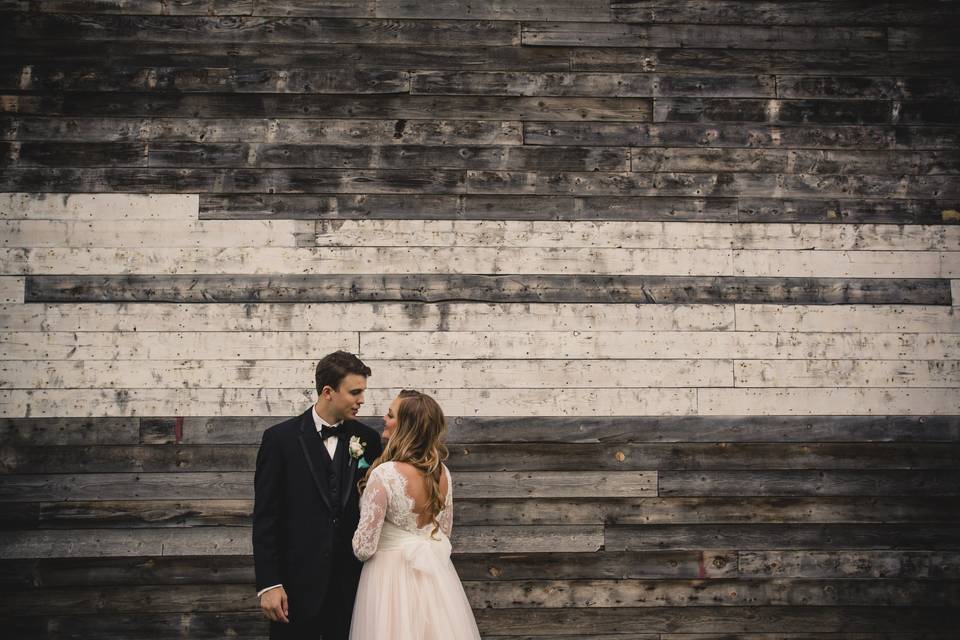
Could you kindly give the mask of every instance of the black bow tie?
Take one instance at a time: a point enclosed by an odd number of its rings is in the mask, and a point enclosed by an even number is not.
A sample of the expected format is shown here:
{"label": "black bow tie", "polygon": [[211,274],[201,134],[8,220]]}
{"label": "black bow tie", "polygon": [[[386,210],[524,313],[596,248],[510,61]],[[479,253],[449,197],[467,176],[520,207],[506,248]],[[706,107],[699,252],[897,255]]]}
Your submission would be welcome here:
{"label": "black bow tie", "polygon": [[332,436],[336,438],[339,434],[339,426],[333,426],[321,425],[320,434],[322,440],[326,440],[327,438]]}

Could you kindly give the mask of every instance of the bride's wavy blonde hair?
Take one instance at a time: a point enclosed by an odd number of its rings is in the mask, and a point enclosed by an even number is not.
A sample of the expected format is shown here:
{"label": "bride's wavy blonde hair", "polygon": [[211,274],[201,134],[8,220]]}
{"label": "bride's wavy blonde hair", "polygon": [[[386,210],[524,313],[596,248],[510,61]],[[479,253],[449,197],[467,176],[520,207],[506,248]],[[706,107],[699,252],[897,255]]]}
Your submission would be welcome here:
{"label": "bride's wavy blonde hair", "polygon": [[361,494],[371,474],[379,465],[389,461],[402,462],[412,465],[424,475],[427,500],[423,513],[434,525],[432,535],[439,530],[438,515],[445,504],[440,490],[443,471],[442,462],[448,458],[448,450],[445,444],[447,425],[444,415],[438,403],[430,396],[414,390],[402,390],[399,394],[400,401],[397,412],[397,426],[387,443],[382,455],[372,464],[358,484]]}

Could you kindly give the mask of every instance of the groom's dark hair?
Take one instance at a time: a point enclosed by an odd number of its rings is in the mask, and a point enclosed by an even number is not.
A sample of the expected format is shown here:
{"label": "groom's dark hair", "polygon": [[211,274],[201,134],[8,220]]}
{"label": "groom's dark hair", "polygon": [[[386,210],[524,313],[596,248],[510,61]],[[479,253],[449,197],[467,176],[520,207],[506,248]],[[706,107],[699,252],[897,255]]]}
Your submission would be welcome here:
{"label": "groom's dark hair", "polygon": [[320,393],[325,386],[329,386],[336,391],[345,376],[351,373],[368,377],[372,374],[371,369],[367,366],[355,355],[345,351],[336,351],[326,356],[317,363],[315,378],[317,392]]}

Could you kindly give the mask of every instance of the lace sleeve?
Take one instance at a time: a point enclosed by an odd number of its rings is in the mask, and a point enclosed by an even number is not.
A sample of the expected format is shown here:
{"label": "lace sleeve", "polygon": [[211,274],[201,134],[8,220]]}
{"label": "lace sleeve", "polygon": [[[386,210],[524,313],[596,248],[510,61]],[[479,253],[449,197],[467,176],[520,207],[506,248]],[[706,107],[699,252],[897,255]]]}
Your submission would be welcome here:
{"label": "lace sleeve", "polygon": [[444,507],[439,516],[438,523],[442,531],[448,537],[451,535],[453,523],[453,516],[452,479],[449,471],[444,464],[444,472],[447,478],[448,489],[446,494]]}
{"label": "lace sleeve", "polygon": [[383,467],[379,467],[371,476],[360,499],[360,519],[352,541],[354,555],[361,561],[366,561],[376,552],[389,501],[389,494],[381,473],[376,473]]}

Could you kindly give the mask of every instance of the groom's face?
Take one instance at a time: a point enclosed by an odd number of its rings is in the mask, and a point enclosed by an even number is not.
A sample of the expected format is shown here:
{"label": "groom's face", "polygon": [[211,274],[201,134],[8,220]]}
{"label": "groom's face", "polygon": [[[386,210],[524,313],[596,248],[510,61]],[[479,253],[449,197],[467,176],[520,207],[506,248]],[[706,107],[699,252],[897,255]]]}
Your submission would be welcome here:
{"label": "groom's face", "polygon": [[325,387],[323,393],[328,398],[330,407],[336,415],[336,420],[355,418],[364,402],[364,393],[366,389],[366,378],[362,375],[350,373],[345,376],[336,390],[329,386]]}

